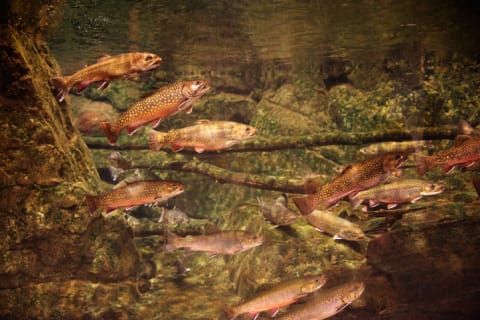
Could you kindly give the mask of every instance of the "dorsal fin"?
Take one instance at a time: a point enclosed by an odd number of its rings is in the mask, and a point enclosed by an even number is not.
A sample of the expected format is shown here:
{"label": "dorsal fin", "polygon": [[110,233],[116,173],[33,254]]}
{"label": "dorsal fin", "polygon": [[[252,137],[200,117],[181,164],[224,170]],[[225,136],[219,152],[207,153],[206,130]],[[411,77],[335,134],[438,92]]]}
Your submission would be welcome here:
{"label": "dorsal fin", "polygon": [[340,174],[341,175],[345,174],[346,173],[351,170],[353,170],[353,166],[350,164],[348,165],[344,168]]}
{"label": "dorsal fin", "polygon": [[466,141],[472,138],[471,137],[471,136],[463,134],[456,136],[454,142],[454,146],[459,146],[465,142]]}

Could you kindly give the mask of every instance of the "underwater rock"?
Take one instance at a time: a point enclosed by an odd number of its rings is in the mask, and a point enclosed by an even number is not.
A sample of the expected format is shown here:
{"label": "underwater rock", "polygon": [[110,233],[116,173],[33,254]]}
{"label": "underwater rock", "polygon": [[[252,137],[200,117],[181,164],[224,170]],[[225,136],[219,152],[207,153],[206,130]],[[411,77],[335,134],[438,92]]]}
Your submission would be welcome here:
{"label": "underwater rock", "polygon": [[367,254],[367,263],[372,268],[373,276],[367,285],[367,296],[368,305],[374,307],[370,315],[377,315],[376,319],[443,319],[447,314],[449,318],[462,319],[474,319],[478,312],[478,299],[480,283],[477,271],[480,259],[478,235],[480,231],[480,225],[477,217],[464,220],[436,221],[426,222],[420,229],[413,231],[408,227],[398,229],[372,240],[369,244]]}
{"label": "underwater rock", "polygon": [[[55,99],[49,80],[58,74],[58,66],[44,42],[27,31],[13,28],[5,22],[13,23],[16,16],[9,16],[8,10],[1,12],[0,40],[2,63],[0,67],[0,97],[2,105],[0,109],[0,155],[0,174],[2,178],[0,189],[0,205],[2,212],[0,227],[0,317],[15,318],[80,318],[82,314],[93,312],[94,316],[123,308],[103,301],[121,296],[125,303],[133,303],[138,296],[134,284],[140,264],[140,259],[133,242],[133,234],[123,219],[96,218],[89,214],[84,197],[87,192],[99,192],[100,181],[89,151],[74,128],[72,113],[68,104],[59,104]],[[85,301],[96,306],[96,311],[86,311]],[[30,4],[27,2],[15,2],[16,10]]]}

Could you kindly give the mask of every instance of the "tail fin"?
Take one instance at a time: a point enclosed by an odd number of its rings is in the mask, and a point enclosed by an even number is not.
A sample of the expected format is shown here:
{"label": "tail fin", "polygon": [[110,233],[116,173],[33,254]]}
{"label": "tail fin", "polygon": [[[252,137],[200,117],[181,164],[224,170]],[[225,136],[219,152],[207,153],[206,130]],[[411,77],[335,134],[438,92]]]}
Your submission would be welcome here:
{"label": "tail fin", "polygon": [[417,168],[417,172],[421,175],[423,175],[429,170],[431,166],[429,161],[429,157],[425,156],[417,155],[415,155],[415,160]]}
{"label": "tail fin", "polygon": [[151,130],[149,134],[150,146],[150,150],[155,151],[157,151],[161,149],[166,143],[166,137],[167,133],[160,132],[153,130]]}
{"label": "tail fin", "polygon": [[180,238],[180,237],[173,233],[167,230],[165,233],[164,238],[164,247],[165,251],[169,252],[174,250],[178,248],[178,247],[177,243]]}
{"label": "tail fin", "polygon": [[93,214],[98,208],[96,201],[96,197],[92,195],[87,195],[89,194],[85,195],[88,207],[91,213]]}
{"label": "tail fin", "polygon": [[236,318],[237,316],[234,309],[231,307],[228,306],[224,308],[224,312],[226,316],[229,320],[232,320]]}
{"label": "tail fin", "polygon": [[67,85],[69,78],[71,77],[56,77],[51,79],[53,84],[57,89],[57,96],[56,96],[59,102],[62,102],[65,98],[65,97],[70,90],[72,88]]}
{"label": "tail fin", "polygon": [[293,201],[297,207],[300,211],[302,215],[308,215],[312,212],[314,208],[312,205],[311,201],[307,201],[309,200],[309,196],[305,196],[307,197],[296,197],[292,198]]}
{"label": "tail fin", "polygon": [[119,136],[119,133],[113,131],[110,122],[101,122],[99,125],[103,130],[108,140],[111,145],[115,145],[116,142]]}

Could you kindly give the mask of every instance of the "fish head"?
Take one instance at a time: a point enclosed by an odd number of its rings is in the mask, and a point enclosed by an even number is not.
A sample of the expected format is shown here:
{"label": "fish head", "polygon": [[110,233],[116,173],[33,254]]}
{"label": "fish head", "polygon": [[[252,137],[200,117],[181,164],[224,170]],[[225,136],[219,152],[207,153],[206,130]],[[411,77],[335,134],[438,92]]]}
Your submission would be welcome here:
{"label": "fish head", "polygon": [[340,238],[347,240],[353,241],[357,241],[362,239],[365,238],[365,234],[363,232],[359,227],[355,226],[350,226],[350,227],[342,229],[338,232],[337,236]]}
{"label": "fish head", "polygon": [[245,250],[258,246],[259,246],[264,243],[264,238],[262,235],[258,234],[245,234],[245,236],[241,238],[242,251]]}
{"label": "fish head", "polygon": [[163,181],[161,185],[159,185],[156,191],[157,191],[157,196],[160,198],[164,196],[167,194],[171,197],[178,195],[184,192],[184,186],[181,182],[175,181]]}
{"label": "fish head", "polygon": [[443,184],[437,183],[427,183],[422,186],[422,190],[420,192],[421,195],[424,196],[435,195],[441,193],[445,190],[445,186]]}
{"label": "fish head", "polygon": [[190,81],[185,81],[183,82],[182,95],[187,98],[192,98],[199,97],[206,93],[210,88],[209,84],[207,81],[199,80],[194,80]]}
{"label": "fish head", "polygon": [[132,64],[132,68],[134,71],[139,73],[149,71],[157,68],[161,65],[162,61],[161,57],[158,56],[154,54],[145,52],[134,53]]}
{"label": "fish head", "polygon": [[365,286],[364,282],[352,282],[345,287],[343,291],[342,297],[342,301],[347,304],[351,303],[361,296],[365,288]]}
{"label": "fish head", "polygon": [[310,276],[305,277],[304,281],[302,285],[301,290],[302,294],[306,294],[314,292],[323,287],[327,280],[327,277],[323,274],[320,275]]}
{"label": "fish head", "polygon": [[231,129],[232,137],[234,137],[234,139],[239,141],[254,138],[256,135],[256,128],[245,124],[235,123],[233,123]]}
{"label": "fish head", "polygon": [[384,172],[392,172],[396,170],[398,168],[408,159],[408,155],[406,152],[402,151],[391,151],[393,152],[388,152],[383,155],[383,168]]}

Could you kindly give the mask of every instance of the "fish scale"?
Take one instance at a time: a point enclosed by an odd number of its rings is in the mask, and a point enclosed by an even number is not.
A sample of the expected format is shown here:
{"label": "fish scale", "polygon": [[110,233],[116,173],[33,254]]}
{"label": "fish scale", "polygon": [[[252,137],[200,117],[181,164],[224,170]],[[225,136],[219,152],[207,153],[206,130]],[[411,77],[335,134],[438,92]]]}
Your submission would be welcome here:
{"label": "fish scale", "polygon": [[207,81],[194,81],[181,81],[161,88],[151,95],[140,101],[135,103],[126,111],[117,117],[116,121],[110,122],[102,122],[100,124],[110,144],[114,145],[123,129],[126,128],[129,135],[133,134],[140,126],[149,123],[153,123],[154,128],[162,119],[182,111],[190,112],[194,102],[210,89]]}
{"label": "fish scale", "polygon": [[408,158],[403,151],[385,153],[348,166],[344,170],[340,175],[330,182],[321,187],[315,194],[308,195],[305,197],[297,197],[292,199],[303,215],[309,215],[320,203],[327,209],[346,196],[351,196],[360,191],[370,188],[383,181],[397,169]]}

